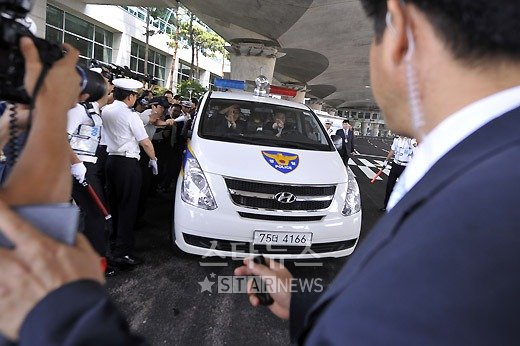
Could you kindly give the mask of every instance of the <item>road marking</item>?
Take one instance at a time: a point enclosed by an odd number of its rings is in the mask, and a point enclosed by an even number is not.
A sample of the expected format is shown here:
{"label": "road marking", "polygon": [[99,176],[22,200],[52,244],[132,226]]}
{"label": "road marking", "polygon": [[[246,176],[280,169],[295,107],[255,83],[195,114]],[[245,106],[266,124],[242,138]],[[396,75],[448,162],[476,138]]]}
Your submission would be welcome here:
{"label": "road marking", "polygon": [[365,159],[359,159],[359,161],[360,161],[367,167],[377,167],[369,161]]}
{"label": "road marking", "polygon": [[358,165],[350,158],[349,157],[348,164],[349,165]]}
{"label": "road marking", "polygon": [[[370,168],[363,166],[358,166],[359,169],[371,180],[375,177],[376,173],[373,172]],[[383,180],[379,177],[377,177],[377,180]]]}

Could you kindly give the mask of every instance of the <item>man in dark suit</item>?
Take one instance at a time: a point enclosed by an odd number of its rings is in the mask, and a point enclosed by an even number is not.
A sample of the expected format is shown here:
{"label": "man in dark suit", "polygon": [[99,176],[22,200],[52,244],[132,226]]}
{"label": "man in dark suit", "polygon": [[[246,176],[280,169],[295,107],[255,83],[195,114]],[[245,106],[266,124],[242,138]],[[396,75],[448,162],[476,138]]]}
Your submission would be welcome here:
{"label": "man in dark suit", "polygon": [[338,129],[336,132],[336,135],[341,137],[342,141],[342,148],[338,151],[346,167],[348,167],[348,161],[351,156],[354,152],[354,137],[352,129],[349,120],[343,120],[342,125],[342,129]]}
{"label": "man in dark suit", "polygon": [[[376,36],[371,49],[372,89],[391,130],[404,136],[417,138],[421,143],[390,197],[387,214],[361,243],[331,286],[321,296],[287,291],[282,287],[291,287],[292,276],[282,265],[273,261],[271,268],[245,261],[247,265],[236,269],[235,274],[268,276],[283,281],[271,295],[275,302],[268,308],[278,316],[290,320],[292,340],[305,344],[400,345],[479,345],[520,343],[518,328],[520,277],[520,237],[516,202],[520,184],[520,133],[520,42],[518,38],[520,5],[517,0],[490,1],[486,0],[406,0],[363,0],[367,12],[375,20]],[[16,336],[21,324],[20,342],[28,344],[102,344],[108,335],[127,345],[137,344],[117,312],[91,273],[83,269],[93,261],[79,261],[76,256],[88,251],[82,247],[59,248],[57,243],[34,235],[0,204],[0,228],[19,246],[0,256],[2,273],[17,273],[0,276],[0,331]],[[252,293],[249,298],[254,306],[260,302]],[[23,282],[44,283],[38,287]],[[55,312],[50,319],[48,311]]]}
{"label": "man in dark suit", "polygon": [[[320,345],[479,345],[520,343],[518,328],[520,277],[520,239],[517,202],[520,186],[520,85],[520,43],[518,39],[520,4],[515,0],[502,0],[498,4],[484,0],[441,1],[397,0],[382,1],[364,0],[365,9],[375,22],[376,36],[371,49],[372,90],[390,129],[401,135],[418,139],[420,143],[412,160],[400,178],[390,198],[388,212],[361,243],[332,284],[321,294],[295,289],[292,294],[280,288],[271,294],[275,302],[268,308],[277,316],[290,320],[291,339],[299,344]],[[271,261],[271,267],[256,264],[247,259],[244,266],[235,270],[235,275],[257,275],[276,278],[285,283],[292,283],[293,277],[281,264]],[[250,292],[249,301],[256,307],[260,300]]]}

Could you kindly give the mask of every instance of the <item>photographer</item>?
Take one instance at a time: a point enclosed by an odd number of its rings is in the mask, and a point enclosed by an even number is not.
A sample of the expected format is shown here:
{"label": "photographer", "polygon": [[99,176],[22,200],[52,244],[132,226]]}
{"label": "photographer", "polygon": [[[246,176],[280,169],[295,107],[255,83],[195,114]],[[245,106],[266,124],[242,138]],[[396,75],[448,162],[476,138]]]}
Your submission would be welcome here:
{"label": "photographer", "polygon": [[[127,325],[108,300],[100,285],[104,280],[99,264],[99,258],[82,235],[78,233],[76,246],[68,246],[55,241],[39,232],[11,211],[10,207],[14,205],[66,203],[70,196],[71,190],[69,149],[66,132],[66,113],[74,104],[80,91],[80,79],[75,68],[79,52],[67,44],[63,46],[67,54],[50,68],[39,89],[34,93],[36,82],[42,70],[39,54],[31,39],[23,37],[20,41],[20,49],[26,63],[25,88],[35,100],[30,132],[25,147],[5,184],[0,190],[0,230],[15,245],[14,249],[0,248],[0,312],[0,332],[13,341],[19,341],[19,345],[44,345],[70,343],[72,335],[86,343],[107,340],[122,344],[138,344],[140,340],[129,335]],[[93,315],[85,316],[76,313],[88,308]],[[87,333],[95,328],[98,339],[94,339]],[[67,303],[55,305],[57,299],[63,298]],[[80,293],[80,299],[68,299]]]}

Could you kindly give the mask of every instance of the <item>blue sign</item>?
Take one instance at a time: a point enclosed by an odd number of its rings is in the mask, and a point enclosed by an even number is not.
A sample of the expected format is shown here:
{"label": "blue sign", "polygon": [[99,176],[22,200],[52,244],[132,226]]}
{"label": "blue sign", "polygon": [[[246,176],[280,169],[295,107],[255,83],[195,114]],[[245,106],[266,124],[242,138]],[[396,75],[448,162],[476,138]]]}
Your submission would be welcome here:
{"label": "blue sign", "polygon": [[299,164],[299,155],[290,153],[275,151],[262,151],[262,155],[268,164],[280,172],[285,174],[291,172],[297,168]]}

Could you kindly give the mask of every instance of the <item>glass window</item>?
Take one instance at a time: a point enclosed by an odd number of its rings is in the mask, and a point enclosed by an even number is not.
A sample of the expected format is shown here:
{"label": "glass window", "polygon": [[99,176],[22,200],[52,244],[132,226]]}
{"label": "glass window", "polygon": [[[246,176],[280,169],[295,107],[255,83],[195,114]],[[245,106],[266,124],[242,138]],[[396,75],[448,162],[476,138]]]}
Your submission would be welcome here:
{"label": "glass window", "polygon": [[94,29],[94,25],[87,22],[81,19],[67,13],[65,15],[65,30],[86,38],[91,39],[93,38]]}
{"label": "glass window", "polygon": [[320,151],[331,151],[335,150],[328,135],[324,131],[317,118],[312,112],[304,109],[282,106],[268,103],[236,100],[215,99],[210,101],[204,110],[198,132],[201,137],[218,141],[238,143],[249,145],[257,145]]}
{"label": "glass window", "polygon": [[131,57],[130,64],[130,69],[134,71],[136,71],[137,67],[137,59],[135,57]]}
{"label": "glass window", "polygon": [[[166,61],[166,55],[160,53],[156,51],[149,47],[148,57],[147,70],[146,74],[152,76],[157,79],[160,85],[164,85],[165,81]],[[136,72],[140,73],[144,73],[144,67],[145,45],[133,41],[131,45],[131,50],[130,69]]]}
{"label": "glass window", "polygon": [[96,44],[94,46],[94,58],[97,60],[104,61],[108,61],[106,62],[112,61],[112,49],[111,49],[107,47]]}
{"label": "glass window", "polygon": [[51,6],[47,6],[46,20],[47,24],[52,25],[58,28],[63,28],[63,18],[64,14],[63,11],[62,11],[57,8]]}
{"label": "glass window", "polygon": [[112,53],[113,35],[112,33],[82,19],[67,13],[51,5],[47,5],[46,10],[47,17],[46,30],[46,39],[57,44],[65,43],[69,43],[79,50],[80,54],[80,63],[87,67],[89,60],[93,58],[106,62],[112,62]]}
{"label": "glass window", "polygon": [[77,49],[78,49],[80,55],[87,57],[92,57],[92,42],[86,40],[74,35],[67,33],[65,33],[64,42],[67,43],[71,44],[73,46]]}
{"label": "glass window", "polygon": [[112,33],[102,29],[96,26],[95,31],[95,41],[98,43],[108,46],[112,47],[113,43],[113,35]]}
{"label": "glass window", "polygon": [[49,26],[46,29],[46,40],[48,40],[51,42],[58,44],[62,44],[63,42],[63,32],[59,30]]}
{"label": "glass window", "polygon": [[138,47],[138,57],[142,59],[146,58],[145,57],[145,47],[140,45]]}

